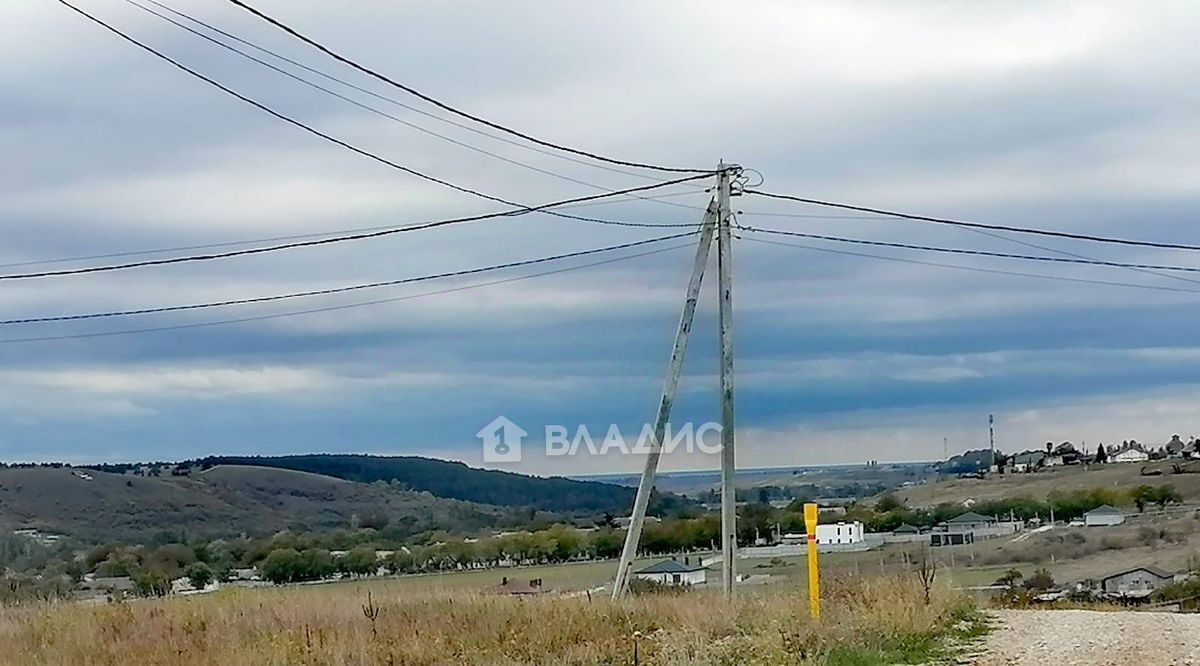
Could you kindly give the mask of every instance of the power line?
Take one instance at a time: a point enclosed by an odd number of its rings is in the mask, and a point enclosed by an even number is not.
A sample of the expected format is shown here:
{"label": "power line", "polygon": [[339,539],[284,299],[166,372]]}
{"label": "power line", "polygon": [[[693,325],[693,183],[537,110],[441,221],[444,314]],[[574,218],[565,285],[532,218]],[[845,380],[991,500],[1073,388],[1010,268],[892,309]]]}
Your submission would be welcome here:
{"label": "power line", "polygon": [[[522,206],[522,204],[453,183],[444,179],[429,175],[354,145],[315,128],[236,91],[140,41],[115,27],[71,4],[66,0],[57,0],[62,4],[113,33],[124,40],[167,62],[175,67],[276,118],[350,151],[397,170],[454,190],[484,199],[512,206]],[[551,215],[597,223],[630,226],[626,223],[548,211]],[[707,177],[710,173],[698,177]]]}
{"label": "power line", "polygon": [[636,187],[605,194],[589,195],[536,206],[419,223],[376,231],[349,234],[327,238],[282,243],[270,246],[197,255],[147,260],[117,264],[47,271],[0,275],[0,280],[12,280],[95,273],[144,267],[221,259],[237,256],[251,255],[296,248],[375,238],[396,234],[494,218],[518,216],[558,206],[605,198],[626,192],[643,191],[708,177],[704,176],[691,176],[671,181]]}
{"label": "power line", "polygon": [[259,303],[341,293],[421,282],[454,277],[458,277],[532,265],[653,244],[694,235],[698,232],[688,232],[587,250],[572,252],[534,259],[503,263],[484,267],[439,273],[415,277],[292,293],[182,305],[80,314],[1,320],[0,325],[9,325],[107,318],[202,309]]}
{"label": "power line", "polygon": [[756,238],[746,238],[745,240],[757,243],[849,256],[882,260],[908,264],[992,274],[1097,285],[1188,293],[1200,293],[1200,289],[1196,289],[1100,280],[1043,274],[951,264],[836,249]]}
{"label": "power line", "polygon": [[234,4],[338,61],[446,111],[475,122],[540,145],[562,151],[617,165],[667,172],[682,173],[702,173],[710,175],[716,172],[710,169],[678,168],[616,159],[562,145],[541,139],[472,114],[452,106],[386,76],[337,53],[320,43],[306,36],[289,26],[240,0],[229,0]]}
{"label": "power line", "polygon": [[1200,268],[1179,266],[1130,263],[1066,257],[1052,257],[995,252],[991,251],[952,248],[893,242],[849,238],[762,228],[738,225],[738,229],[755,232],[845,243],[886,247],[944,253],[1046,262],[1155,270],[1190,272],[1200,273]]}
{"label": "power line", "polygon": [[[366,232],[398,228],[394,224],[336,230],[228,241],[106,253],[15,262],[0,264],[0,269],[123,257],[188,251],[262,243],[318,238],[339,234]],[[563,205],[556,209],[602,205],[616,203],[625,203],[640,200],[692,195],[706,192],[706,190],[697,189],[654,196],[639,197],[635,199],[609,200]],[[692,223],[640,223],[605,220],[602,223],[623,226],[653,228],[685,228],[697,226]]]}
{"label": "power line", "polygon": [[955,226],[1038,235],[1095,242],[1154,248],[1200,251],[1200,246],[1194,245],[1127,239],[1014,226],[987,224],[919,215],[793,196],[746,189],[743,193],[764,197],[842,209],[871,213],[883,216],[936,223]]}
{"label": "power line", "polygon": [[[1092,257],[1014,238],[980,229],[968,228],[964,230],[996,239],[1061,255],[1080,259],[1095,260]],[[1188,277],[1139,268],[1128,267],[1127,270],[1157,277],[1164,278],[1196,284],[1200,284],[1200,280]]]}
{"label": "power line", "polygon": [[[134,0],[123,1],[196,36],[309,87],[329,95],[371,113],[398,123],[415,130],[458,146],[531,171],[602,191],[611,191],[611,189],[507,157],[426,128],[366,104],[306,79],[233,46],[225,43],[140,3]],[[161,3],[154,3],[212,30],[217,30],[209,25],[180,12],[175,12]],[[660,201],[643,197],[634,197],[671,206],[691,207],[686,205]],[[588,218],[591,222],[596,218]]]}
{"label": "power line", "polygon": [[524,275],[397,297],[300,310],[221,320],[174,325],[77,334],[0,339],[0,344],[11,344],[82,339],[171,331],[253,322],[350,309],[410,300],[515,282],[620,262],[663,253],[693,246],[688,243],[585,264]]}
{"label": "power line", "polygon": [[344,141],[295,119],[238,92],[184,64],[125,33],[108,23],[63,0],[56,1],[92,21],[126,41],[169,63],[177,68],[262,111],[276,118],[339,146],[375,161],[417,177],[467,194],[508,204],[513,204],[476,190],[458,185],[413,169]]}
{"label": "power line", "polygon": [[502,136],[489,133],[471,125],[432,113],[340,78],[250,41],[155,0],[145,0],[156,6],[181,18],[270,56],[328,80],[388,103],[429,118],[476,134],[483,137],[559,159],[594,168],[638,178],[654,180],[654,176],[613,167],[606,164],[600,164],[518,141]]}

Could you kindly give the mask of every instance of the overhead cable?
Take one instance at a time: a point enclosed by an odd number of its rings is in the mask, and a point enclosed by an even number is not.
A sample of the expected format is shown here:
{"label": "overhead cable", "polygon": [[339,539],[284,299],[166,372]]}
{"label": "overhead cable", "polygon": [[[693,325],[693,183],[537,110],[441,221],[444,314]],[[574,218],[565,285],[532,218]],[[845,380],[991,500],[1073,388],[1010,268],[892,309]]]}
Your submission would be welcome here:
{"label": "overhead cable", "polygon": [[0,339],[0,344],[11,344],[86,339],[191,329],[254,322],[336,311],[404,301],[515,282],[625,261],[694,246],[690,244],[682,244],[595,262],[506,278],[402,296],[299,310],[229,319],[152,327],[71,334]]}
{"label": "overhead cable", "polygon": [[1104,243],[1144,247],[1195,251],[1200,250],[1200,246],[1196,245],[1128,239],[1015,226],[989,224],[912,214],[881,209],[820,200],[750,189],[745,189],[745,194],[828,207],[871,213],[882,216],[915,220],[948,225],[1045,236]]}
{"label": "overhead cable", "polygon": [[885,241],[868,240],[754,227],[740,224],[735,228],[746,231],[844,243],[944,253],[1057,263],[1143,269],[1200,273],[1200,268],[1183,266],[1131,263],[1068,257],[1054,257],[1016,254],[979,250],[933,246]]}
{"label": "overhead cable", "polygon": [[467,112],[439,100],[393,79],[338,53],[241,0],[229,0],[234,4],[334,59],[355,69],[401,90],[441,109],[472,121],[540,145],[562,151],[617,165],[665,172],[714,174],[714,169],[679,168],[617,159],[547,141]]}

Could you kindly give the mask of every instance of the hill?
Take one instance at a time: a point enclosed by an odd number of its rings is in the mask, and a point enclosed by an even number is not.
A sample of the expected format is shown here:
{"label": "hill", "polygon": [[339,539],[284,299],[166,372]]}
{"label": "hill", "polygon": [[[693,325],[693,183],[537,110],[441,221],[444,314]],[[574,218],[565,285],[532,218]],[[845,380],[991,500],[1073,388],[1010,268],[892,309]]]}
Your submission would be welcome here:
{"label": "hill", "polygon": [[396,482],[411,490],[427,492],[435,496],[497,506],[528,507],[559,513],[625,513],[632,504],[635,489],[614,484],[576,480],[559,477],[542,478],[501,471],[472,468],[462,463],[411,456],[391,456],[314,454],[268,457],[228,456],[209,457],[181,464],[188,465],[246,465],[303,471],[356,482],[369,483],[380,481]]}
{"label": "hill", "polygon": [[[1024,496],[1043,500],[1053,491],[1085,490],[1100,487],[1129,487],[1145,484],[1171,484],[1178,490],[1186,503],[1200,503],[1200,474],[1173,474],[1170,461],[1144,465],[1134,464],[1117,464],[1055,467],[1028,474],[988,475],[986,479],[955,478],[902,488],[894,493],[909,507],[930,507],[943,503],[960,503],[969,499],[981,501]],[[1161,471],[1160,476],[1142,476],[1143,467],[1148,471]]]}
{"label": "hill", "polygon": [[217,536],[270,533],[284,529],[307,530],[343,528],[368,519],[398,537],[432,529],[464,531],[518,524],[530,517],[527,511],[442,498],[384,483],[365,484],[291,470],[236,466],[215,466],[206,471],[182,476],[153,477],[60,467],[0,468],[0,529],[33,528],[92,539],[137,539],[163,531],[190,536]]}

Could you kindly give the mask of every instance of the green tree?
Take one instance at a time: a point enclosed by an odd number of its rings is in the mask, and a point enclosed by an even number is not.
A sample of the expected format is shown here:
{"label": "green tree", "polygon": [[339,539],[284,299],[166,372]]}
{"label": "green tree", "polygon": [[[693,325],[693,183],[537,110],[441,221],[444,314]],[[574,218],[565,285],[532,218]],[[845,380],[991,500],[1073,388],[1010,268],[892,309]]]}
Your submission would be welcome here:
{"label": "green tree", "polygon": [[378,566],[374,547],[368,546],[359,546],[346,553],[341,559],[340,565],[342,570],[353,575],[366,575],[375,572]]}
{"label": "green tree", "polygon": [[187,566],[184,571],[184,575],[188,578],[190,583],[194,589],[200,590],[208,586],[214,579],[214,572],[208,565],[202,562],[196,562]]}
{"label": "green tree", "polygon": [[880,513],[885,513],[904,508],[904,504],[899,500],[894,493],[887,493],[881,497],[876,503],[875,510]]}
{"label": "green tree", "polygon": [[1130,492],[1130,497],[1135,504],[1139,513],[1143,512],[1148,504],[1153,503],[1156,499],[1158,494],[1153,486],[1145,485],[1139,485]]}
{"label": "green tree", "polygon": [[1165,484],[1154,489],[1152,496],[1152,501],[1158,506],[1160,510],[1164,510],[1168,504],[1182,503],[1182,497],[1178,490],[1171,484]]}
{"label": "green tree", "polygon": [[1050,589],[1055,586],[1055,581],[1049,571],[1042,567],[1034,572],[1035,573],[1026,579],[1024,585],[1026,589],[1037,591],[1045,591]]}
{"label": "green tree", "polygon": [[163,573],[159,571],[148,570],[144,570],[134,574],[133,579],[136,593],[140,596],[147,597],[159,597],[166,596],[171,590],[171,584],[169,578]]}
{"label": "green tree", "polygon": [[283,584],[297,581],[301,565],[300,552],[292,548],[285,548],[271,551],[264,560],[260,568],[263,578],[275,584]]}

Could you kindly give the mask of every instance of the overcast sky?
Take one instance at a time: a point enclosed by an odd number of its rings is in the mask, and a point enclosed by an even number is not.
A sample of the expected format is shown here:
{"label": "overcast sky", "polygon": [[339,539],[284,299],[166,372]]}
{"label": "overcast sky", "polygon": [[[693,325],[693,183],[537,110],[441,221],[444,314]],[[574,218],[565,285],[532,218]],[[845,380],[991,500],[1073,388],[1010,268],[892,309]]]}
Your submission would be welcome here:
{"label": "overcast sky", "polygon": [[[421,3],[258,0],[256,5],[334,48],[411,86],[492,120],[562,143],[626,159],[698,168],[729,160],[761,172],[766,190],[968,220],[1200,244],[1199,112],[1200,10],[1193,2],[858,3]],[[211,454],[354,452],[433,455],[480,464],[479,428],[503,413],[539,438],[544,424],[586,425],[599,434],[615,423],[632,436],[653,416],[690,266],[691,249],[680,249],[550,276],[370,306],[216,326],[38,342],[13,340],[195,324],[406,296],[580,263],[266,304],[118,319],[0,326],[0,460],[176,460]],[[798,240],[804,245],[925,261],[1183,289],[1160,291],[987,274],[763,244],[747,234],[734,245],[739,465],[752,466],[925,459],[987,443],[987,415],[996,414],[998,447],[1013,452],[1053,439],[1089,443],[1200,434],[1198,284],[1120,269],[1045,265]],[[111,259],[10,266],[62,258],[388,225],[497,210],[501,206],[399,173],[291,127],[155,59],[55,2],[0,2],[0,273],[106,263]],[[3,283],[0,302],[4,319],[171,305],[391,280],[641,240],[664,233],[529,215],[363,241],[203,263]],[[644,184],[649,180],[539,153],[471,132],[345,88],[338,90],[410,123],[584,185],[480,154],[324,95],[208,43],[121,0],[71,1],[214,79],[324,131],[428,174],[528,204]],[[734,201],[744,223],[795,231],[1030,254],[1068,252],[1093,258],[1200,266],[1196,254],[972,232],[909,221],[860,219],[848,213],[746,196]],[[233,33],[436,116],[446,114],[326,58],[222,0],[162,0]],[[715,294],[705,290],[674,422],[717,419]],[[574,213],[637,222],[696,223],[709,195],[693,184],[663,190],[669,203],[625,200],[574,209]],[[575,474],[641,469],[639,457],[546,459],[532,452],[514,471]],[[712,458],[673,456],[668,469],[713,466]]]}

